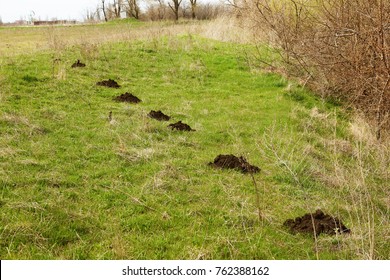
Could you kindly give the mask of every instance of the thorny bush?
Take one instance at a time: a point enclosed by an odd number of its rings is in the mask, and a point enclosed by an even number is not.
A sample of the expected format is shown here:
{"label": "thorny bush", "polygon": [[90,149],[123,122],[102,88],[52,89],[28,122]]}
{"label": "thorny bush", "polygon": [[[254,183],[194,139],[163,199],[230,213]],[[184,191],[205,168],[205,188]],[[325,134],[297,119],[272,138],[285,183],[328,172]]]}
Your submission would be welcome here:
{"label": "thorny bush", "polygon": [[350,106],[361,111],[375,124],[378,140],[381,136],[381,130],[390,128],[390,2],[385,0],[239,0],[233,4],[240,9],[241,15],[249,17],[254,24],[255,32],[267,31],[275,47],[279,49],[284,62],[285,68],[289,75],[304,78],[305,84],[326,96],[343,100]]}

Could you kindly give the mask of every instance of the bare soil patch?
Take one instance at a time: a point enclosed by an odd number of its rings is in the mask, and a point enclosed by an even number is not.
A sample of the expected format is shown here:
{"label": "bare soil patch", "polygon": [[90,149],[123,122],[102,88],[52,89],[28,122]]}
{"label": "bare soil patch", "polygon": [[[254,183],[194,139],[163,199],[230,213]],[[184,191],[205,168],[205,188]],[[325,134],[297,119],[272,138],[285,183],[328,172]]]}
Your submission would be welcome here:
{"label": "bare soil patch", "polygon": [[96,85],[101,86],[103,86],[113,88],[120,88],[120,85],[115,81],[111,79],[107,80],[104,80],[99,82],[98,81]]}
{"label": "bare soil patch", "polygon": [[125,93],[120,95],[114,98],[114,100],[120,102],[135,103],[139,103],[143,100],[140,100],[139,98],[128,92]]}
{"label": "bare soil patch", "polygon": [[160,121],[166,121],[170,120],[170,116],[164,114],[161,110],[157,111],[151,110],[148,114],[149,117]]}
{"label": "bare soil patch", "polygon": [[181,122],[182,121],[178,121],[177,123],[170,124],[167,126],[173,130],[186,131],[196,131],[190,127],[190,126],[186,124]]}
{"label": "bare soil patch", "polygon": [[87,65],[81,62],[79,61],[81,60],[77,60],[77,62],[73,63],[71,67],[74,68],[80,67],[84,67]]}
{"label": "bare soil patch", "polygon": [[240,156],[241,157],[237,157],[231,154],[229,155],[223,155],[219,154],[214,160],[214,162],[210,162],[209,165],[217,168],[228,169],[233,169],[238,170],[244,173],[256,173],[260,171],[260,168],[256,166],[249,164],[244,157]]}
{"label": "bare soil patch", "polygon": [[283,225],[289,227],[293,233],[303,233],[316,234],[316,237],[322,233],[326,234],[333,235],[337,233],[349,233],[350,231],[337,217],[333,217],[329,215],[325,214],[320,210],[316,210],[316,212],[311,214],[309,212],[301,217],[298,217],[294,219],[289,219],[285,221]]}

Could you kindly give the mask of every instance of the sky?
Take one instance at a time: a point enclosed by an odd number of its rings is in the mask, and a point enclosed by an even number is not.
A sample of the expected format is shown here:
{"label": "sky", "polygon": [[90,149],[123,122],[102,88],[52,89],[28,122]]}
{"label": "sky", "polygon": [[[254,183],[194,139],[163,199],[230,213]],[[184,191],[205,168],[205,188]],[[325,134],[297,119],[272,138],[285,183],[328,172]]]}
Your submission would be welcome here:
{"label": "sky", "polygon": [[[83,20],[87,14],[87,10],[94,11],[101,2],[100,0],[0,0],[0,17],[3,23],[19,20],[29,20],[33,17],[36,19],[45,20],[49,20],[54,18],[68,20]],[[218,2],[218,0],[204,0],[199,2],[205,3],[210,2]],[[113,2],[108,0],[105,2]]]}
{"label": "sky", "polygon": [[32,14],[37,19],[45,20],[49,20],[53,18],[69,20],[73,19],[78,20],[82,20],[85,16],[88,10],[95,10],[100,1],[98,0],[0,0],[0,17],[3,22],[13,22],[20,19],[29,20]]}

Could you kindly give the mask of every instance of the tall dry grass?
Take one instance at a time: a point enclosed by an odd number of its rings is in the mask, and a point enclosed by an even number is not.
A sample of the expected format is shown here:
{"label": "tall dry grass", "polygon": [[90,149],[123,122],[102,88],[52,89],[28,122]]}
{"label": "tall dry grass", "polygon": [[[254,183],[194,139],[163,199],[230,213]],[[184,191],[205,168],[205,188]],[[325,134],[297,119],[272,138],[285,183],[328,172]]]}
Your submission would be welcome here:
{"label": "tall dry grass", "polygon": [[253,34],[250,29],[246,22],[241,19],[237,18],[234,14],[226,14],[204,24],[202,31],[199,34],[203,36],[215,40],[226,42],[232,42],[242,44],[246,44],[255,42],[255,39],[258,34]]}
{"label": "tall dry grass", "polygon": [[[390,191],[388,183],[390,179],[390,141],[388,137],[378,141],[376,137],[376,130],[371,127],[362,116],[357,116],[345,127],[347,140],[341,139],[337,134],[338,126],[346,125],[338,122],[335,114],[327,114],[319,113],[315,107],[310,113],[310,121],[301,122],[302,134],[296,135],[288,128],[277,129],[273,126],[269,128],[259,142],[259,149],[263,157],[283,174],[289,178],[292,184],[291,188],[298,188],[300,197],[293,198],[300,202],[291,208],[299,207],[311,213],[320,205],[334,216],[343,217],[348,220],[351,233],[347,236],[338,235],[332,239],[322,238],[318,239],[314,236],[314,249],[318,257],[321,250],[329,242],[336,244],[335,249],[349,251],[350,257],[361,259],[390,259],[388,248],[390,232]],[[292,118],[301,118],[302,114],[307,114],[306,109],[297,109],[302,111]],[[323,133],[316,131],[319,127]],[[330,195],[329,199],[323,199]]]}
{"label": "tall dry grass", "polygon": [[108,25],[100,24],[91,24],[68,27],[60,26],[27,27],[18,29],[16,32],[9,29],[1,29],[0,52],[1,57],[10,57],[22,54],[31,54],[35,52],[50,50],[60,51],[73,46],[82,46],[85,52],[92,52],[97,49],[99,45],[110,42],[124,42],[128,41],[133,42],[139,40],[152,40],[163,37],[172,37],[183,35],[197,35],[216,40],[240,43],[249,43],[254,41],[253,35],[245,25],[234,16],[226,14],[215,19],[206,21],[181,21],[175,25],[173,22],[167,21],[155,22],[136,27],[121,23]]}

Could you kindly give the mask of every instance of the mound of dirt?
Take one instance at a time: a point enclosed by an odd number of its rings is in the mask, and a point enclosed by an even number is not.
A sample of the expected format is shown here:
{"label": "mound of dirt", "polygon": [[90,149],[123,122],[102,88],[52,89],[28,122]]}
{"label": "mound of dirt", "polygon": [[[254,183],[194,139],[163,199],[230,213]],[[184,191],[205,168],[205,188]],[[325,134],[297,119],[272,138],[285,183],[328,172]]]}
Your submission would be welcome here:
{"label": "mound of dirt", "polygon": [[209,165],[215,167],[225,169],[235,169],[240,171],[244,173],[256,173],[260,171],[260,168],[256,166],[251,165],[247,162],[245,158],[241,156],[239,157],[233,156],[235,155],[229,154],[231,155],[218,155],[214,160],[214,162],[210,162]]}
{"label": "mound of dirt", "polygon": [[167,126],[173,130],[188,131],[196,131],[190,127],[190,126],[186,124],[181,122],[181,121],[176,122],[178,123],[174,123]]}
{"label": "mound of dirt", "polygon": [[104,80],[99,82],[98,81],[96,85],[101,86],[103,86],[113,88],[120,88],[120,85],[115,81],[111,79],[107,80]]}
{"label": "mound of dirt", "polygon": [[[311,214],[309,213],[305,214],[304,216],[286,220],[283,225],[289,227],[293,233],[306,233],[313,234],[315,231],[316,237],[322,233],[332,235],[338,233],[349,233],[350,231],[338,218],[325,214],[320,210],[316,210],[316,212]],[[314,223],[314,228],[312,227]]]}
{"label": "mound of dirt", "polygon": [[87,66],[83,63],[79,61],[81,60],[77,60],[77,62],[73,63],[71,67],[74,68],[79,67],[83,67]]}
{"label": "mound of dirt", "polygon": [[139,98],[128,92],[125,93],[120,95],[114,98],[115,101],[121,102],[134,103],[138,103],[142,101]]}
{"label": "mound of dirt", "polygon": [[156,111],[153,110],[149,112],[148,116],[151,118],[161,121],[166,121],[170,120],[170,116],[168,116],[161,112],[161,110],[157,111]]}

